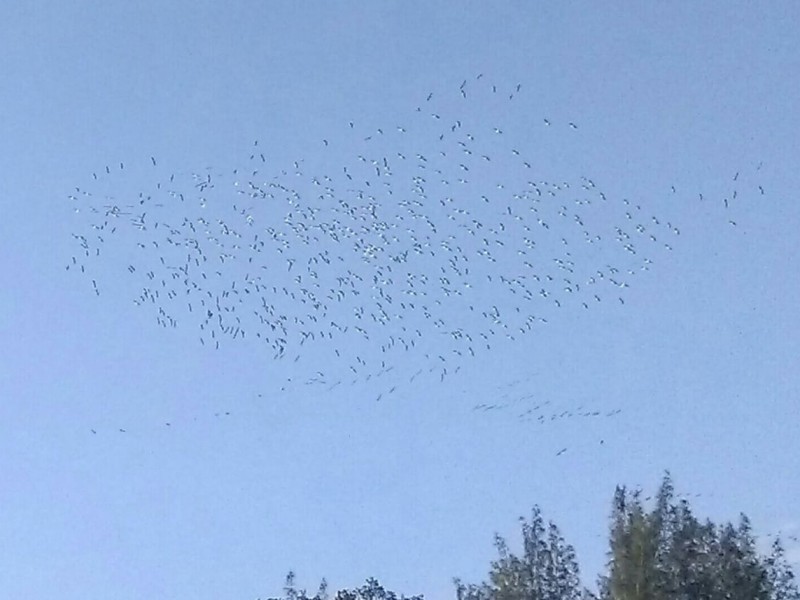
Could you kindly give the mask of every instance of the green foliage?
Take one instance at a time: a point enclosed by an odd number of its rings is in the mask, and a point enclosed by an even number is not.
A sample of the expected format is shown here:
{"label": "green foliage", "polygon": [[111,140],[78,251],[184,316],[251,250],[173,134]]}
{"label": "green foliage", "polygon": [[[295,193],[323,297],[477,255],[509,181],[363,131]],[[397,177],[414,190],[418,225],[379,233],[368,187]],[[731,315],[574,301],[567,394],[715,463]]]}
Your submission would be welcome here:
{"label": "green foliage", "polygon": [[418,595],[409,597],[403,596],[398,597],[395,593],[387,590],[381,586],[377,580],[370,578],[362,587],[352,590],[340,590],[336,595],[335,600],[423,600],[423,595]]}
{"label": "green foliage", "polygon": [[[358,588],[339,590],[332,600],[424,600],[422,595],[410,596],[398,595],[392,591],[386,590],[375,578],[369,578],[364,585]],[[327,583],[324,578],[319,586],[317,593],[309,597],[305,589],[297,589],[294,572],[290,571],[287,575],[284,587],[284,597],[279,599],[273,598],[269,600],[330,600]]]}
{"label": "green foliage", "polygon": [[742,514],[738,524],[715,525],[710,521],[701,524],[694,516],[686,501],[675,502],[671,479],[667,473],[656,497],[655,507],[649,512],[644,509],[638,492],[629,493],[623,488],[616,489],[612,508],[608,571],[600,581],[601,598],[612,600],[800,600],[800,595],[778,542],[769,557],[758,556],[750,521]]}
{"label": "green foliage", "polygon": [[488,581],[478,585],[465,585],[459,580],[455,581],[458,600],[579,600],[584,597],[584,591],[580,585],[579,570],[573,547],[565,542],[556,525],[551,522],[545,523],[538,507],[534,507],[530,521],[521,518],[522,539],[522,555],[518,556],[510,551],[506,542],[502,537],[495,535],[495,544],[499,557],[491,565]]}
{"label": "green foliage", "polygon": [[[566,542],[555,524],[544,520],[538,507],[534,507],[529,521],[521,517],[522,546],[520,555],[512,552],[504,539],[496,534],[494,543],[498,556],[491,564],[487,580],[476,585],[454,580],[457,600],[800,600],[800,594],[780,540],[775,540],[768,556],[758,554],[750,521],[742,514],[737,524],[716,525],[709,520],[702,522],[696,518],[686,500],[676,500],[672,480],[667,472],[660,486],[652,510],[645,509],[639,492],[617,486],[612,501],[607,571],[598,579],[598,597],[581,586],[578,565],[573,547]],[[398,596],[382,587],[376,579],[369,579],[359,588],[339,590],[332,600],[423,600],[422,596]],[[296,587],[294,573],[289,572],[284,589],[284,600],[330,600],[324,579],[313,597]]]}

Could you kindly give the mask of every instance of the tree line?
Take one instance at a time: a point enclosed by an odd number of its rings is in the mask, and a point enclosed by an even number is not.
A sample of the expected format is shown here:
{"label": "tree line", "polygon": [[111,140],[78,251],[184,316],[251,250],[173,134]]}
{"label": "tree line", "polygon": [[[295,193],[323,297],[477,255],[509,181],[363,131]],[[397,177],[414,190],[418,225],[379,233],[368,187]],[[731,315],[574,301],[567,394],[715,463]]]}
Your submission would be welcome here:
{"label": "tree line", "polygon": [[[716,524],[709,519],[701,520],[695,515],[686,499],[677,499],[671,478],[668,472],[663,478],[651,509],[645,507],[640,491],[617,487],[613,497],[609,533],[608,559],[605,571],[598,579],[596,593],[583,586],[574,547],[567,543],[554,523],[544,519],[539,508],[535,506],[529,519],[521,519],[522,551],[512,552],[504,538],[495,535],[497,558],[491,562],[487,578],[478,584],[454,579],[456,600],[800,600],[800,593],[780,539],[775,539],[768,552],[759,552],[749,518],[742,513],[737,523]],[[296,586],[294,574],[290,572],[286,581],[283,600],[423,600],[423,595],[405,596],[386,589],[375,579],[369,579],[361,587],[340,590],[331,596],[324,580],[312,597]]]}

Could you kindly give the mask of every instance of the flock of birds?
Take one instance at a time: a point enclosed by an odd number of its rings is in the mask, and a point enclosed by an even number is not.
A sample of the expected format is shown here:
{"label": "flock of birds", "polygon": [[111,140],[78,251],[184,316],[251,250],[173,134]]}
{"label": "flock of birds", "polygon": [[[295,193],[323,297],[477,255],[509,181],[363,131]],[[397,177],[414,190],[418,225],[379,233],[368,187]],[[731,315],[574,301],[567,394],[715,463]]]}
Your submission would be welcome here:
{"label": "flock of birds", "polygon": [[[579,311],[623,310],[634,283],[667,257],[681,235],[679,223],[653,211],[649,202],[613,196],[586,174],[567,181],[544,175],[546,156],[531,142],[551,132],[560,137],[581,135],[576,122],[532,121],[521,101],[525,89],[519,84],[503,89],[479,75],[446,94],[430,93],[395,123],[368,129],[353,121],[344,126],[341,139],[323,139],[309,160],[289,161],[284,168],[275,166],[268,150],[256,140],[241,166],[185,174],[166,171],[154,156],[140,165],[112,164],[93,174],[89,183],[69,196],[83,229],[72,234],[77,247],[66,268],[84,276],[96,295],[128,289],[134,304],[152,313],[161,328],[192,328],[199,344],[212,351],[237,342],[259,348],[286,372],[303,373],[296,381],[330,390],[359,381],[386,381],[374,398],[387,399],[402,385],[423,376],[443,382],[494,349],[540,335],[551,321]],[[478,412],[515,408],[520,419],[546,422],[560,418],[613,416],[617,411],[580,409],[548,411],[546,401],[522,411],[517,404],[499,401],[475,405]],[[718,203],[730,211],[743,194],[739,186]]]}

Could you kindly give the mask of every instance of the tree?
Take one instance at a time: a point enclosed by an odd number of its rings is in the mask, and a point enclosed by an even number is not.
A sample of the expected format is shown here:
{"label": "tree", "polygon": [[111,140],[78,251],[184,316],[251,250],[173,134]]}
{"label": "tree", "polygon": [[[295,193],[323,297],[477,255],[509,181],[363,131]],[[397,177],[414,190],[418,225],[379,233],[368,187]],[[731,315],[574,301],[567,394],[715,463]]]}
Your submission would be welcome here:
{"label": "tree", "polygon": [[[424,600],[422,595],[406,597],[385,589],[375,578],[369,578],[364,585],[359,588],[338,590],[333,600]],[[322,580],[314,597],[309,597],[305,589],[298,589],[295,582],[295,574],[292,570],[288,572],[284,586],[284,597],[281,599],[273,598],[269,600],[329,600],[328,587],[326,580]]]}
{"label": "tree", "polygon": [[500,535],[495,535],[495,546],[499,555],[497,560],[492,562],[487,583],[465,585],[459,579],[455,580],[457,600],[580,600],[587,593],[580,586],[579,570],[573,547],[565,542],[557,526],[551,522],[545,523],[539,508],[534,506],[530,521],[521,518],[522,542],[522,556],[517,556],[510,551],[505,540]]}
{"label": "tree", "polygon": [[800,597],[793,573],[786,560],[781,540],[778,538],[772,543],[771,553],[767,558],[765,562],[767,577],[771,600],[798,600]]}
{"label": "tree", "polygon": [[383,586],[380,585],[377,579],[369,578],[362,587],[351,590],[340,590],[336,595],[335,600],[424,600],[422,595],[408,597],[401,595],[399,598],[394,592],[386,590]]}
{"label": "tree", "polygon": [[601,599],[610,600],[800,600],[791,569],[786,562],[779,543],[768,558],[758,555],[750,521],[745,515],[741,515],[738,524],[716,525],[710,521],[701,524],[694,516],[687,501],[675,502],[672,481],[667,472],[655,498],[655,506],[649,513],[644,509],[639,492],[630,493],[624,488],[617,487],[613,498],[609,542],[609,561],[606,574],[599,579]]}
{"label": "tree", "polygon": [[[646,510],[639,491],[630,492],[624,487],[616,487],[612,501],[607,569],[598,579],[599,597],[581,586],[579,568],[573,547],[567,543],[554,523],[545,521],[538,506],[534,506],[530,519],[521,518],[522,554],[516,555],[501,536],[495,535],[494,543],[498,556],[491,562],[487,580],[476,585],[454,580],[457,600],[800,600],[800,593],[779,539],[774,542],[767,557],[759,554],[749,518],[742,514],[736,525],[729,523],[718,525],[707,519],[703,523],[696,517],[686,499],[676,500],[671,476],[666,473],[656,494],[653,509]],[[423,600],[423,596],[399,597],[372,578],[359,588],[339,590],[332,600]],[[287,574],[284,590],[285,600],[330,600],[324,578],[313,598],[296,587],[294,572]]]}
{"label": "tree", "polygon": [[[618,488],[613,520],[614,524],[610,541],[610,574],[607,584],[610,597],[616,600],[652,600],[658,598],[659,582],[657,567],[658,542],[660,532],[657,528],[660,524],[654,515],[646,515],[636,491],[630,499],[625,498],[625,490]],[[620,493],[623,497],[620,502]]]}

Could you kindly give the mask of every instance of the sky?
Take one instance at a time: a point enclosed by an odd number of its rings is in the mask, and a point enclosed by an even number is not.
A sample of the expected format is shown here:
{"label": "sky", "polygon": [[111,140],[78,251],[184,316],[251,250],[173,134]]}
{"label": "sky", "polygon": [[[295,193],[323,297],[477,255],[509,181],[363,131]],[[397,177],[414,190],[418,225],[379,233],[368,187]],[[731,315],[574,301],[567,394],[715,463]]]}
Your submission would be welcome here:
{"label": "sky", "polygon": [[452,577],[478,582],[488,571],[495,532],[517,543],[519,518],[538,505],[576,549],[587,586],[604,567],[611,496],[617,484],[653,493],[666,469],[700,516],[722,521],[749,515],[763,544],[780,532],[798,565],[799,482],[797,269],[800,114],[794,73],[800,72],[800,9],[795,2],[607,3],[584,2],[176,2],[33,2],[7,7],[0,22],[1,77],[0,366],[0,588],[7,597],[247,599],[277,595],[290,568],[310,590],[325,576],[333,589],[358,585],[371,576],[397,592],[452,598]]}

